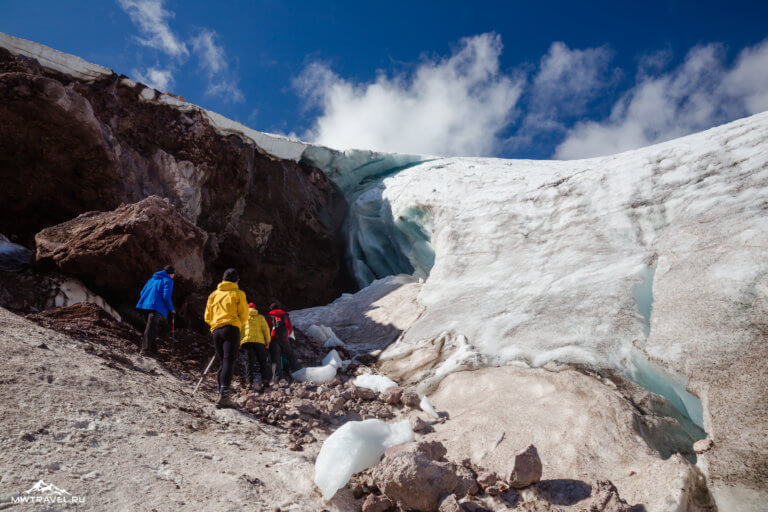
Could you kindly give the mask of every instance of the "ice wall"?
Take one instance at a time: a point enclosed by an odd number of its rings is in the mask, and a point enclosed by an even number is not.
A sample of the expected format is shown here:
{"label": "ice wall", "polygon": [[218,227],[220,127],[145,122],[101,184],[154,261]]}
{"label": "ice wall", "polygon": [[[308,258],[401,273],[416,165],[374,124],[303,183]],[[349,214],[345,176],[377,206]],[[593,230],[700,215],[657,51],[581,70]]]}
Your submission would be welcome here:
{"label": "ice wall", "polygon": [[302,155],[301,162],[322,169],[344,194],[349,206],[349,212],[345,228],[347,243],[348,264],[359,286],[364,287],[376,280],[390,275],[411,274],[417,277],[427,277],[435,256],[431,246],[429,214],[416,208],[397,217],[393,217],[389,200],[383,196],[383,180],[404,170],[435,158],[418,155],[389,154],[360,150],[337,151],[318,146],[307,146]]}

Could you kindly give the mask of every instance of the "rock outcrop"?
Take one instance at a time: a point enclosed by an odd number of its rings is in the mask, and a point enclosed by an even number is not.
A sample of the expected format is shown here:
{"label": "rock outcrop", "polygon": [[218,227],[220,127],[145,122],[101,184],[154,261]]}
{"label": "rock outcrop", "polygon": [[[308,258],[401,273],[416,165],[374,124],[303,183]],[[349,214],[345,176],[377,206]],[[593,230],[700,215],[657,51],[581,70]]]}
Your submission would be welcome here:
{"label": "rock outcrop", "polygon": [[135,302],[135,290],[140,289],[147,277],[169,263],[175,267],[177,283],[190,290],[201,287],[204,283],[205,268],[203,254],[208,235],[184,217],[167,201],[154,195],[135,203],[121,206],[112,212],[88,212],[64,223],[44,229],[36,235],[36,260],[39,266],[49,265],[57,267],[62,273],[80,278],[93,289],[107,296],[127,298],[127,306]]}
{"label": "rock outcrop", "polygon": [[[46,62],[46,66],[20,52],[0,48],[0,177],[0,232],[31,249],[35,234],[48,227],[66,222],[86,212],[115,210],[123,203],[136,203],[154,194],[165,199],[185,218],[209,235],[204,251],[205,275],[198,292],[204,295],[227,267],[237,267],[249,298],[266,305],[277,299],[292,308],[326,303],[340,294],[346,285],[340,229],[346,209],[343,197],[319,169],[266,154],[257,146],[235,135],[226,135],[210,123],[211,114],[191,107],[186,110],[155,100],[158,92],[113,73],[101,72],[86,76]],[[141,288],[121,281],[120,273],[97,276],[80,267],[84,281],[100,280],[99,288],[127,291],[133,301]],[[155,270],[164,263],[155,261],[151,268]],[[108,302],[123,296],[107,295]]]}

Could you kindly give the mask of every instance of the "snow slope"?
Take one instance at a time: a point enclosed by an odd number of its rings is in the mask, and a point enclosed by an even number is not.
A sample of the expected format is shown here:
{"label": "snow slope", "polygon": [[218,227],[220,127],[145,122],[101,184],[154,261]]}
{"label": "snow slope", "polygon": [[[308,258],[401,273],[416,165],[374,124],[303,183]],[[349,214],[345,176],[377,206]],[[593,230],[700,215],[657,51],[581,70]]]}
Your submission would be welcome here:
{"label": "snow slope", "polygon": [[[577,161],[536,161],[465,158],[439,159],[413,166],[383,180],[377,190],[394,223],[407,226],[414,242],[404,254],[415,268],[430,273],[417,299],[424,312],[382,356],[385,368],[396,369],[400,378],[430,388],[439,381],[433,378],[479,362],[492,366],[520,360],[534,366],[565,364],[617,370],[667,398],[720,443],[718,451],[705,459],[722,502],[732,498],[747,510],[767,497],[766,480],[768,414],[763,407],[768,387],[768,308],[758,292],[768,280],[768,112],[674,141],[613,156]],[[424,366],[420,353],[432,351],[441,335],[444,340],[433,365]]]}

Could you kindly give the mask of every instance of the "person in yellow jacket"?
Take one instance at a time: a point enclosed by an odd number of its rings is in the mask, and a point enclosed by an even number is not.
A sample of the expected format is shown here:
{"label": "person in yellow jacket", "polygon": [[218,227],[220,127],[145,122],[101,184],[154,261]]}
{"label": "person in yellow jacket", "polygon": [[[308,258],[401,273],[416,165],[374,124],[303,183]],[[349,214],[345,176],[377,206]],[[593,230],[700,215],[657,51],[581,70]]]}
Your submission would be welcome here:
{"label": "person in yellow jacket", "polygon": [[257,359],[260,369],[262,386],[267,386],[272,378],[272,370],[267,358],[267,352],[271,339],[269,326],[264,316],[260,314],[254,303],[248,303],[249,313],[248,319],[241,330],[240,348],[245,350],[247,355],[246,378],[246,386],[250,391],[254,388],[253,384],[256,374],[256,363]]}
{"label": "person in yellow jacket", "polygon": [[218,387],[219,391],[216,401],[217,408],[230,407],[232,403],[229,396],[231,392],[230,387],[234,369],[238,354],[240,342],[240,330],[248,319],[248,311],[247,300],[244,292],[238,288],[239,276],[235,269],[231,268],[224,272],[222,281],[208,299],[204,316],[205,321],[210,327],[217,356],[222,364],[217,373]]}

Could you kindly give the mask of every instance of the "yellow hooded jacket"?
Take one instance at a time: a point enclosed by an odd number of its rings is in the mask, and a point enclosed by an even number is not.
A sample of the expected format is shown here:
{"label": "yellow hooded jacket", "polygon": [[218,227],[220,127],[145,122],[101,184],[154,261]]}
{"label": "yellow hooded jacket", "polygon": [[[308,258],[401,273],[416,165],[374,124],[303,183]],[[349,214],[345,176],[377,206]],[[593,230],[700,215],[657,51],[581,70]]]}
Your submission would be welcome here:
{"label": "yellow hooded jacket", "polygon": [[240,328],[248,321],[248,311],[247,300],[244,292],[238,288],[237,284],[229,281],[222,281],[214,292],[209,295],[204,316],[204,320],[211,328],[211,332],[227,325],[231,325]]}
{"label": "yellow hooded jacket", "polygon": [[246,343],[256,343],[267,344],[271,341],[270,330],[264,316],[259,314],[258,310],[254,308],[255,309],[249,309],[249,317],[241,329],[241,346]]}

